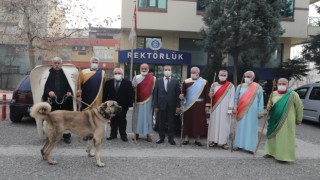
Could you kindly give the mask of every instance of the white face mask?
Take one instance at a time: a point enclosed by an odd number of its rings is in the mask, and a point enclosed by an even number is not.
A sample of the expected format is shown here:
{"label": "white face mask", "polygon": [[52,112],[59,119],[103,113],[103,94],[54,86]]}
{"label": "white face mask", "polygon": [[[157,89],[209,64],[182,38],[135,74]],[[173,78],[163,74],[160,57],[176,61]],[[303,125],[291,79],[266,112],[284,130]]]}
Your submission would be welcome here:
{"label": "white face mask", "polygon": [[170,77],[172,73],[171,71],[164,71],[164,74],[166,77]]}
{"label": "white face mask", "polygon": [[244,78],[245,83],[250,84],[252,82],[251,78]]}
{"label": "white face mask", "polygon": [[193,79],[197,79],[198,78],[198,74],[191,74],[191,78]]}
{"label": "white face mask", "polygon": [[115,80],[117,80],[118,81],[122,79],[122,75],[118,74],[114,75]]}
{"label": "white face mask", "polygon": [[145,76],[149,73],[147,71],[145,72],[141,71],[141,73],[140,71],[141,75]]}
{"label": "white face mask", "polygon": [[286,91],[287,89],[287,87],[283,85],[279,85],[278,88],[279,91]]}
{"label": "white face mask", "polygon": [[91,69],[98,69],[98,63],[91,63]]}
{"label": "white face mask", "polygon": [[219,76],[219,80],[222,81],[226,81],[227,77],[221,76]]}

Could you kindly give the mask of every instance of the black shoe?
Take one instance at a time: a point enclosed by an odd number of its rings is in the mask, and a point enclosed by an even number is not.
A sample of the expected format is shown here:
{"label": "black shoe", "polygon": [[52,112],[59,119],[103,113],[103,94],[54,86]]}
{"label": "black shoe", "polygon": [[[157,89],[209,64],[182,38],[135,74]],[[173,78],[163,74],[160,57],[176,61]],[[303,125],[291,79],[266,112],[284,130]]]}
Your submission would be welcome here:
{"label": "black shoe", "polygon": [[164,142],[164,139],[158,139],[160,140],[156,141],[156,144],[160,144]]}
{"label": "black shoe", "polygon": [[127,142],[128,140],[128,138],[126,137],[121,137],[122,141]]}
{"label": "black shoe", "polygon": [[118,138],[115,136],[111,136],[107,138],[106,139],[106,140],[110,140]]}
{"label": "black shoe", "polygon": [[171,139],[168,139],[169,144],[174,145],[176,145],[176,141],[175,143],[174,139],[170,138]]}
{"label": "black shoe", "polygon": [[183,140],[182,145],[188,145],[189,143],[189,141],[184,141]]}
{"label": "black shoe", "polygon": [[64,137],[64,142],[67,144],[71,144],[71,137],[66,137],[65,139]]}
{"label": "black shoe", "polygon": [[195,141],[195,145],[199,146],[203,146],[201,142],[197,141]]}

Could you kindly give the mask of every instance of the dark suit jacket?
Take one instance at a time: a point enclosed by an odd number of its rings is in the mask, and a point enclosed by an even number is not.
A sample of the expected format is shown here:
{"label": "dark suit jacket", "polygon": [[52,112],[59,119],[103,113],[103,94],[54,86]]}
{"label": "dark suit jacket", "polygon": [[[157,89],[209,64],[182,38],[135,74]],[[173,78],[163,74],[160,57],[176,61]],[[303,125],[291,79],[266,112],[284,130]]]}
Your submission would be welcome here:
{"label": "dark suit jacket", "polygon": [[180,107],[179,95],[180,93],[179,82],[177,79],[173,78],[171,78],[170,83],[168,83],[167,87],[167,91],[165,91],[164,83],[164,79],[162,78],[160,78],[156,80],[155,87],[153,93],[153,99],[154,103],[153,104],[154,108],[159,108],[159,110],[164,110],[167,108],[175,108]]}
{"label": "dark suit jacket", "polygon": [[113,100],[117,101],[120,106],[122,106],[123,109],[128,109],[128,108],[133,106],[134,90],[132,85],[131,82],[123,78],[119,87],[118,93],[116,93],[115,88],[115,79],[111,79],[107,81],[106,81],[103,94],[103,102],[107,101],[108,100]]}

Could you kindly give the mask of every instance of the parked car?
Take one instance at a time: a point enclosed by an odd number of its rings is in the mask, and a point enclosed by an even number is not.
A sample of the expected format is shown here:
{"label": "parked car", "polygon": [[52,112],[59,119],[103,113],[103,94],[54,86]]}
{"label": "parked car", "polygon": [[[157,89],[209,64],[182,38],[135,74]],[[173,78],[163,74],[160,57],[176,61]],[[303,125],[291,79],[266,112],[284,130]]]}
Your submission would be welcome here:
{"label": "parked car", "polygon": [[11,121],[16,123],[21,121],[23,117],[30,117],[29,112],[30,114],[30,110],[33,104],[33,99],[32,95],[30,82],[29,75],[25,75],[27,76],[24,76],[17,86],[13,93],[11,102],[10,103],[10,117]]}
{"label": "parked car", "polygon": [[304,106],[303,111],[303,119],[320,123],[320,82],[315,82],[317,83],[307,84],[300,87],[295,90],[298,94]]}

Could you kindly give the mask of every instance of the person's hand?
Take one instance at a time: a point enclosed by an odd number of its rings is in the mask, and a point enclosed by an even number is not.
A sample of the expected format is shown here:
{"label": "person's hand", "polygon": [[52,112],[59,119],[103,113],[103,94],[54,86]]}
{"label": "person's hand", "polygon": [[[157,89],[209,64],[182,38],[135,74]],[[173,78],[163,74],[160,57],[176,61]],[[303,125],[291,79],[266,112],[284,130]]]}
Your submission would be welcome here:
{"label": "person's hand", "polygon": [[179,96],[180,100],[183,100],[184,98],[184,94],[180,94]]}
{"label": "person's hand", "polygon": [[156,114],[159,110],[159,108],[154,108],[154,112],[156,112]]}
{"label": "person's hand", "polygon": [[138,83],[136,82],[133,83],[134,88],[136,88],[138,85]]}
{"label": "person's hand", "polygon": [[209,92],[209,97],[212,98],[214,94],[213,92]]}
{"label": "person's hand", "polygon": [[209,107],[205,107],[205,112],[209,112],[210,107],[209,109]]}
{"label": "person's hand", "polygon": [[178,106],[176,109],[176,113],[180,112],[181,110]]}
{"label": "person's hand", "polygon": [[258,119],[260,119],[264,117],[264,115],[258,115]]}
{"label": "person's hand", "polygon": [[230,109],[227,110],[227,115],[230,115],[234,112]]}
{"label": "person's hand", "polygon": [[238,113],[237,108],[234,108],[233,110],[233,114],[236,115]]}
{"label": "person's hand", "polygon": [[52,91],[51,91],[48,93],[49,97],[54,98],[52,97],[56,97],[55,93]]}
{"label": "person's hand", "polygon": [[81,97],[77,97],[77,101],[81,102],[82,100],[82,98]]}
{"label": "person's hand", "polygon": [[72,93],[71,92],[67,92],[67,96],[72,96]]}
{"label": "person's hand", "polygon": [[272,107],[272,105],[271,104],[267,104],[267,109],[266,107],[267,111],[270,111]]}

